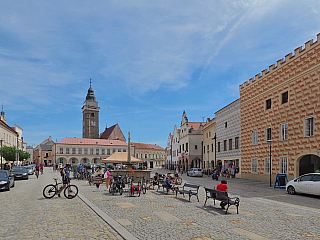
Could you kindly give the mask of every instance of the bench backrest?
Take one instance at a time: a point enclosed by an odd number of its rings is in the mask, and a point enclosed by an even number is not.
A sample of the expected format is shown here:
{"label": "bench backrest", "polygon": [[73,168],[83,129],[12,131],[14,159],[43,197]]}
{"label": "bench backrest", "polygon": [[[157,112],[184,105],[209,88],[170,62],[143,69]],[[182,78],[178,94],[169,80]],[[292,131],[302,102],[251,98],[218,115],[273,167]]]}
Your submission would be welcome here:
{"label": "bench backrest", "polygon": [[219,196],[224,196],[228,197],[228,193],[226,192],[221,191],[214,189],[209,188],[205,188],[206,193],[207,192],[210,192],[214,194],[218,197]]}
{"label": "bench backrest", "polygon": [[185,183],[183,187],[183,188],[186,187],[190,188],[194,188],[198,190],[198,188],[201,186],[193,184]]}

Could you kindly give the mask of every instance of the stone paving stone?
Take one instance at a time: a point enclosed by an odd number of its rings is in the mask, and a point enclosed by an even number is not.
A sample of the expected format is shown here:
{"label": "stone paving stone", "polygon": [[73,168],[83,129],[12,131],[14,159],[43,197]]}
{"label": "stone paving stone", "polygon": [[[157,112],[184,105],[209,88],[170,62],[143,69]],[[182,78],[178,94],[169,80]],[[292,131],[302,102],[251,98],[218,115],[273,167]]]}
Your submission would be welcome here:
{"label": "stone paving stone", "polygon": [[[133,225],[123,226],[132,234],[139,239],[246,239],[250,239],[254,236],[264,239],[305,239],[317,236],[320,231],[319,219],[318,218],[320,211],[316,209],[299,208],[298,206],[258,198],[246,197],[240,197],[240,201],[239,214],[236,214],[236,208],[232,205],[227,214],[219,206],[219,200],[214,207],[212,202],[208,200],[207,206],[203,206],[205,194],[204,189],[201,187],[199,191],[200,203],[193,197],[190,202],[182,197],[177,198],[171,193],[167,195],[161,191],[149,190],[144,194],[139,197],[129,197],[129,193],[124,193],[123,196],[112,195],[105,191],[103,187],[101,192],[92,192],[92,189],[85,187],[85,183],[79,182],[78,186],[82,194],[103,211],[114,219],[128,219]],[[176,217],[180,221],[167,221],[155,214],[157,212],[167,212],[168,216]],[[124,202],[132,204],[136,206],[132,211],[122,211],[117,203],[124,203]],[[93,199],[98,197],[102,197],[102,199]],[[237,228],[239,231],[232,231]]]}
{"label": "stone paving stone", "polygon": [[[19,181],[15,181],[15,187],[9,192],[0,192],[1,213],[0,224],[0,239],[63,239],[122,239],[119,234],[115,232],[112,228],[99,217],[78,198],[71,199],[66,199],[62,194],[61,198],[55,197],[51,199],[45,199],[42,194],[43,188],[50,183],[54,183],[53,178],[55,175],[50,168],[44,168],[44,175],[40,175],[38,179],[33,175],[29,176],[29,180]],[[73,185],[76,182],[72,181]]]}

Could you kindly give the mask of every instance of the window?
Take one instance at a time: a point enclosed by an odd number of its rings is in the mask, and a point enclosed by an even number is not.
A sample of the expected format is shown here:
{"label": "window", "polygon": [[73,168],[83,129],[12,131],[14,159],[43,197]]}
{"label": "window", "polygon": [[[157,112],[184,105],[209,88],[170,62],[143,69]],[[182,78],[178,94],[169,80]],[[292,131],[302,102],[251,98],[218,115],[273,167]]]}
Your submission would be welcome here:
{"label": "window", "polygon": [[258,133],[259,132],[255,131],[253,133],[253,145],[257,145],[258,143]]}
{"label": "window", "polygon": [[102,149],[102,155],[105,155],[105,149]]}
{"label": "window", "polygon": [[94,113],[91,113],[91,117],[94,117]]}
{"label": "window", "polygon": [[93,149],[90,149],[90,153],[92,156],[93,152]]}
{"label": "window", "polygon": [[63,154],[63,148],[60,148],[60,154]]}
{"label": "window", "polygon": [[313,136],[313,132],[314,126],[313,128],[314,124],[314,120],[312,116],[311,118],[309,118],[305,119],[305,135],[306,137],[310,137]]}
{"label": "window", "polygon": [[266,101],[266,110],[271,109],[271,98],[267,100]]}
{"label": "window", "polygon": [[147,155],[149,154],[145,154],[145,158],[147,159]]}
{"label": "window", "polygon": [[265,174],[269,174],[270,172],[270,157],[266,157],[265,160]]}
{"label": "window", "polygon": [[313,175],[313,177],[312,181],[320,181],[320,175]]}
{"label": "window", "polygon": [[82,154],[82,148],[78,148],[78,154]]}
{"label": "window", "polygon": [[213,144],[211,144],[211,151],[213,152],[214,151]]}
{"label": "window", "polygon": [[227,140],[224,140],[224,151],[228,150],[227,149]]}
{"label": "window", "polygon": [[110,149],[107,149],[107,155],[110,155]]}
{"label": "window", "polygon": [[272,129],[271,128],[267,128],[266,131],[266,141],[272,140]]}
{"label": "window", "polygon": [[208,138],[208,133],[206,133],[206,138]]}
{"label": "window", "polygon": [[205,145],[203,148],[203,149],[205,155]]}
{"label": "window", "polygon": [[209,132],[209,137],[211,137],[211,132]]}
{"label": "window", "polygon": [[221,148],[220,147],[220,142],[218,142],[218,151],[219,153]]}
{"label": "window", "polygon": [[84,154],[88,154],[88,149],[86,148],[84,148]]}
{"label": "window", "polygon": [[136,154],[136,158],[139,158],[139,154],[137,152]]}
{"label": "window", "polygon": [[280,174],[287,174],[288,172],[288,158],[287,156],[283,156],[281,157],[280,158]]}
{"label": "window", "polygon": [[232,139],[229,139],[229,150],[232,150]]}
{"label": "window", "polygon": [[235,137],[235,149],[239,149],[239,137]]}
{"label": "window", "polygon": [[118,152],[121,152],[121,149],[118,149]]}
{"label": "window", "polygon": [[197,149],[197,145],[195,145],[195,149]]}
{"label": "window", "polygon": [[209,145],[207,145],[207,150],[209,153]]}
{"label": "window", "polygon": [[155,154],[153,154],[153,159],[155,159]]}
{"label": "window", "polygon": [[99,149],[96,149],[96,154],[99,155]]}
{"label": "window", "polygon": [[123,149],[123,152],[126,152],[126,149]]}
{"label": "window", "polygon": [[158,154],[156,154],[156,159],[158,159]]}
{"label": "window", "polygon": [[282,124],[281,127],[281,139],[282,141],[287,140],[288,140],[288,124]]}
{"label": "window", "polygon": [[311,175],[307,175],[300,177],[300,179],[298,180],[303,181],[311,181],[313,175],[309,174]]}
{"label": "window", "polygon": [[282,94],[281,103],[283,104],[288,102],[288,91],[287,91],[283,93]]}
{"label": "window", "polygon": [[117,152],[116,151],[116,149],[113,149],[113,153]]}
{"label": "window", "polygon": [[44,154],[47,155],[44,157],[48,158],[49,157],[49,153]]}
{"label": "window", "polygon": [[225,128],[227,128],[227,122],[225,122]]}
{"label": "window", "polygon": [[186,152],[188,152],[188,143],[186,143]]}
{"label": "window", "polygon": [[258,162],[257,158],[253,158],[252,161],[252,173],[257,173],[257,162]]}
{"label": "window", "polygon": [[151,159],[151,154],[149,154],[149,159]]}
{"label": "window", "polygon": [[66,148],[66,154],[69,154],[69,148]]}
{"label": "window", "polygon": [[72,154],[76,154],[76,148],[72,148]]}

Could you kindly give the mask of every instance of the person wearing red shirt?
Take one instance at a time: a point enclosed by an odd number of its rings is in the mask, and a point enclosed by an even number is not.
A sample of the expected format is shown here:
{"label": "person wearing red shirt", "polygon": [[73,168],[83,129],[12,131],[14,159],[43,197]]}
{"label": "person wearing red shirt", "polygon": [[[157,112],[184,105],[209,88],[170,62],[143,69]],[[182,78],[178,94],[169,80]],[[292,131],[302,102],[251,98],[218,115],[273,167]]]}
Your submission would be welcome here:
{"label": "person wearing red shirt", "polygon": [[[224,192],[228,192],[228,190],[227,181],[225,180],[221,180],[221,183],[217,185],[216,190],[222,191]],[[224,209],[226,208],[224,207],[228,204],[224,201],[221,201],[220,204],[221,208]],[[227,198],[226,199],[227,201]]]}

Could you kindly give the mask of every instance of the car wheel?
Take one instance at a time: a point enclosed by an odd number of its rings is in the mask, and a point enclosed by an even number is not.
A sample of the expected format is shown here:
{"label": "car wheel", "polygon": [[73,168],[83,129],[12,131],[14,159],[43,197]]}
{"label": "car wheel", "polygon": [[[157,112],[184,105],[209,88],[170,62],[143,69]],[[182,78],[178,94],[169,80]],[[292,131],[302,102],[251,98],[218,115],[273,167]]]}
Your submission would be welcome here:
{"label": "car wheel", "polygon": [[15,182],[14,181],[11,187],[13,188],[15,186]]}
{"label": "car wheel", "polygon": [[9,183],[6,188],[7,191],[10,191],[10,183]]}
{"label": "car wheel", "polygon": [[187,176],[189,176],[188,172],[187,171]]}
{"label": "car wheel", "polygon": [[292,186],[288,186],[287,191],[290,195],[294,195],[296,193],[294,187]]}

